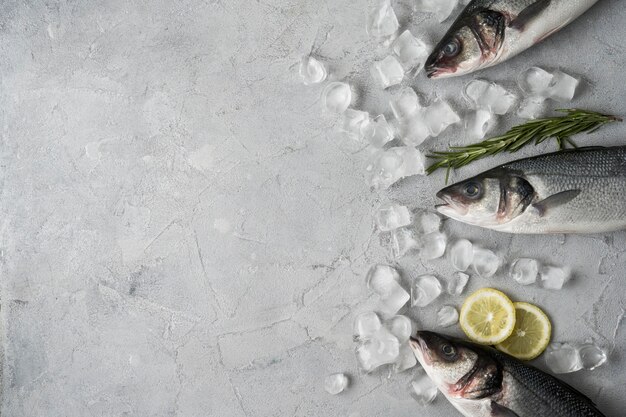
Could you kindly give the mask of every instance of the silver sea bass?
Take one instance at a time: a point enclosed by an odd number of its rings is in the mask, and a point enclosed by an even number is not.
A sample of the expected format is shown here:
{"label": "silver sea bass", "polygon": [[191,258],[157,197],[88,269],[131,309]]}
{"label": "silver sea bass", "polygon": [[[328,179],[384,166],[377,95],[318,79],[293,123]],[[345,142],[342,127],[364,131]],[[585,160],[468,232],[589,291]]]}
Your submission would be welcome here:
{"label": "silver sea bass", "polygon": [[598,147],[568,150],[510,162],[466,180],[443,189],[436,195],[445,202],[436,208],[440,213],[465,223],[504,232],[524,234],[581,233],[599,233],[626,230],[626,146],[602,148]]}
{"label": "silver sea bass", "polygon": [[604,417],[591,400],[568,385],[549,375],[510,356],[491,348],[451,338],[436,333],[420,331],[415,337],[411,338],[410,345],[419,361],[429,376],[454,407],[466,417]]}
{"label": "silver sea bass", "polygon": [[501,63],[531,47],[567,25],[593,6],[599,0],[472,0],[454,23],[427,60],[425,68],[428,76],[432,78],[440,78],[466,74]]}

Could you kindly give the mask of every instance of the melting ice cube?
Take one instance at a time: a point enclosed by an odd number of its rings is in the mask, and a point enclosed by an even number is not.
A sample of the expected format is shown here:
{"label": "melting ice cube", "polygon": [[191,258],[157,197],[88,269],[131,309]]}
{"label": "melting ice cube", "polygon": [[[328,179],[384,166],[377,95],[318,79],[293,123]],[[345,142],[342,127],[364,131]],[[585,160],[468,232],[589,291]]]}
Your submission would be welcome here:
{"label": "melting ice cube", "polygon": [[474,255],[472,243],[468,240],[464,239],[460,239],[451,245],[449,252],[449,257],[453,267],[458,271],[466,271],[472,263]]}
{"label": "melting ice cube", "polygon": [[324,383],[324,387],[327,392],[332,395],[336,395],[344,391],[347,387],[349,383],[349,379],[345,374],[341,373],[336,373],[326,377]]}
{"label": "melting ice cube", "polygon": [[367,31],[369,35],[379,40],[387,40],[393,37],[399,28],[399,24],[395,13],[391,4],[390,0],[380,0],[375,6],[371,8],[368,18],[367,25]]}
{"label": "melting ice cube", "polygon": [[379,367],[386,364],[390,364],[396,361],[398,357],[400,345],[396,337],[383,327],[375,335],[361,343],[356,349],[356,353],[357,359],[360,365],[366,372],[370,372]]}
{"label": "melting ice cube", "polygon": [[401,228],[393,231],[391,242],[392,244],[392,251],[395,258],[398,259],[403,257],[409,253],[418,250],[420,246],[419,238],[416,236],[414,231],[410,229],[405,228]]}
{"label": "melting ice cube", "polygon": [[498,115],[503,115],[509,112],[509,111],[515,103],[517,99],[515,95],[498,84],[482,80],[473,80],[467,84],[464,91],[465,96],[475,109],[482,109]]}
{"label": "melting ice cube", "polygon": [[447,290],[450,295],[459,296],[462,294],[469,280],[469,275],[462,272],[456,272],[448,282]]}
{"label": "melting ice cube", "polygon": [[429,55],[429,48],[422,40],[415,38],[409,30],[405,30],[394,42],[392,46],[392,50],[405,70],[406,71],[410,71],[414,69],[418,72],[423,67]]}
{"label": "melting ice cube", "polygon": [[476,111],[470,115],[470,117],[466,119],[465,123],[466,127],[466,131],[469,139],[476,140],[484,139],[488,132],[493,130],[496,124],[496,119],[492,113],[488,110],[481,109]]}
{"label": "melting ice cube", "polygon": [[393,366],[395,372],[398,373],[405,371],[414,367],[417,365],[417,360],[415,355],[413,351],[409,345],[406,343],[400,346],[399,354],[397,359]]}
{"label": "melting ice cube", "polygon": [[540,97],[528,97],[522,101],[518,109],[517,114],[520,118],[527,119],[536,119],[543,115],[546,109],[545,99]]}
{"label": "melting ice cube", "polygon": [[367,312],[359,314],[355,319],[354,324],[354,333],[355,339],[364,339],[370,337],[378,332],[378,331],[382,326],[380,319],[375,312]]}
{"label": "melting ice cube", "polygon": [[331,112],[338,113],[342,113],[346,111],[350,104],[352,99],[352,94],[350,86],[348,84],[341,82],[332,82],[325,87],[322,93],[322,101],[324,108]]}
{"label": "melting ice cube", "polygon": [[418,111],[414,116],[401,125],[401,137],[402,141],[405,145],[413,147],[421,145],[424,141],[430,137],[430,129],[421,116],[421,112]]}
{"label": "melting ice cube", "polygon": [[399,283],[400,279],[398,271],[393,267],[385,265],[374,265],[369,271],[366,277],[368,287],[374,292],[379,295],[381,304],[380,306],[381,312],[386,316],[393,316],[405,305],[410,298],[409,294],[405,291]]}
{"label": "melting ice cube", "polygon": [[391,108],[394,115],[397,120],[403,121],[414,115],[421,107],[417,93],[410,87],[405,87],[396,95],[390,101]]}
{"label": "melting ice cube", "polygon": [[369,123],[369,115],[367,112],[351,109],[347,109],[343,114],[343,124],[342,131],[351,139],[359,141],[363,139],[363,133],[365,128]]}
{"label": "melting ice cube", "polygon": [[474,253],[473,266],[475,271],[480,277],[485,278],[489,278],[493,276],[497,271],[500,266],[501,262],[500,258],[491,250],[475,247],[474,248]]}
{"label": "melting ice cube", "polygon": [[371,68],[371,73],[373,77],[381,86],[384,89],[401,83],[404,77],[404,71],[398,60],[393,56],[389,56],[380,61],[376,61]]}
{"label": "melting ice cube", "polygon": [[436,386],[432,381],[425,373],[422,373],[417,376],[415,380],[410,383],[410,391],[411,395],[420,405],[424,406],[433,402],[437,396],[438,390]]}
{"label": "melting ice cube", "polygon": [[411,320],[407,317],[402,315],[397,315],[388,320],[385,324],[390,331],[398,340],[401,344],[408,341],[412,333],[412,324]]}
{"label": "melting ice cube", "polygon": [[327,70],[324,64],[315,58],[311,56],[306,56],[302,58],[300,66],[299,73],[305,85],[317,84],[323,82],[327,77]]}
{"label": "melting ice cube", "polygon": [[411,305],[415,307],[425,307],[431,303],[441,295],[442,291],[442,287],[440,282],[434,275],[423,275],[416,278],[411,288],[411,298],[412,302]]}
{"label": "melting ice cube", "polygon": [[580,81],[577,79],[567,74],[560,71],[555,71],[547,92],[548,97],[558,102],[568,102],[573,99]]}
{"label": "melting ice cube", "polygon": [[553,74],[550,73],[538,67],[532,67],[522,73],[519,80],[519,86],[527,95],[535,97],[548,97],[548,90],[553,80]]}
{"label": "melting ice cube", "polygon": [[364,137],[373,147],[380,148],[384,147],[389,141],[393,140],[394,134],[384,115],[379,115],[368,123],[363,126],[362,132]]}
{"label": "melting ice cube", "polygon": [[545,354],[545,360],[546,364],[551,371],[557,374],[562,374],[575,372],[583,368],[578,349],[572,345],[566,344],[560,344],[554,343],[549,346]]}
{"label": "melting ice cube", "polygon": [[441,226],[441,217],[435,213],[431,212],[425,212],[420,215],[419,222],[421,229],[422,233],[426,234],[436,232],[440,230]]}
{"label": "melting ice cube", "polygon": [[425,175],[425,157],[420,151],[412,147],[395,147],[387,150],[378,152],[372,160],[367,169],[369,173],[369,182],[372,187],[376,189],[386,189],[402,178],[414,175]]}
{"label": "melting ice cube", "polygon": [[437,325],[441,327],[448,327],[453,325],[457,323],[459,319],[459,314],[455,307],[449,306],[444,306],[438,311],[437,316]]}
{"label": "melting ice cube", "polygon": [[415,8],[418,10],[430,13],[434,13],[438,21],[442,22],[448,18],[456,7],[458,3],[458,0],[418,0]]}
{"label": "melting ice cube", "polygon": [[509,273],[510,277],[520,284],[523,285],[530,285],[536,282],[538,274],[539,268],[539,264],[536,260],[532,259],[524,258],[516,259],[511,265]]}
{"label": "melting ice cube", "polygon": [[424,119],[433,137],[437,137],[451,125],[458,123],[461,119],[445,100],[437,100],[428,107],[424,109]]}
{"label": "melting ice cube", "polygon": [[412,220],[412,215],[408,208],[394,203],[386,203],[379,208],[375,216],[375,222],[379,230],[385,232],[391,231],[411,224]]}
{"label": "melting ice cube", "polygon": [[581,365],[584,369],[589,370],[593,370],[597,368],[606,363],[607,359],[607,352],[594,344],[590,343],[583,345],[579,347],[579,352],[581,360]]}
{"label": "melting ice cube", "polygon": [[447,243],[447,237],[444,233],[440,232],[434,232],[423,235],[421,239],[421,257],[426,260],[431,260],[439,258],[443,256],[445,252]]}
{"label": "melting ice cube", "polygon": [[567,267],[561,267],[547,266],[542,268],[540,273],[541,281],[543,288],[553,290],[560,290],[569,279],[570,279],[571,273],[570,269]]}

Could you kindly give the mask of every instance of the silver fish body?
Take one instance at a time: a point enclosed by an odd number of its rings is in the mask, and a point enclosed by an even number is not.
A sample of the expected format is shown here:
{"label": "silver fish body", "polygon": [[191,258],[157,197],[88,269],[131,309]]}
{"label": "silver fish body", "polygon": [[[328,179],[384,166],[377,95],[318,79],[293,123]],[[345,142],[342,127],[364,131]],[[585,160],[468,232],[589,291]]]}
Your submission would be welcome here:
{"label": "silver fish body", "polygon": [[626,230],[626,146],[602,148],[583,148],[558,152],[520,160],[505,164],[469,179],[441,190],[437,195],[446,202],[436,208],[443,214],[463,222],[499,231],[520,234],[581,233],[599,233]]}
{"label": "silver fish body", "polygon": [[455,407],[458,411],[467,417],[600,417],[604,416],[588,398],[570,386],[552,376],[494,349],[430,332],[419,332],[411,340],[410,344],[417,358],[437,387]]}
{"label": "silver fish body", "polygon": [[436,47],[426,63],[426,70],[429,78],[441,78],[466,74],[498,64],[515,56],[563,28],[593,6],[599,0],[474,0],[468,4]]}

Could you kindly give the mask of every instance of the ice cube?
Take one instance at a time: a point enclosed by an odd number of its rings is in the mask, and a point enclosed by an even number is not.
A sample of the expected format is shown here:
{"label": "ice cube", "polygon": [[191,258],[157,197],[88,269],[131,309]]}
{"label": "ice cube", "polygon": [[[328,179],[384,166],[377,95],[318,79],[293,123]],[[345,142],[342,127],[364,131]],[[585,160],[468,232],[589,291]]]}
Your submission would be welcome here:
{"label": "ice cube", "polygon": [[491,250],[475,247],[473,253],[474,251],[473,267],[475,271],[480,277],[485,278],[489,278],[493,276],[497,271],[500,266],[501,262],[500,258]]}
{"label": "ice cube", "polygon": [[467,284],[469,279],[469,275],[465,273],[461,272],[456,272],[448,282],[447,290],[450,295],[459,296],[462,294]]}
{"label": "ice cube", "polygon": [[403,121],[414,115],[421,107],[418,96],[414,89],[410,87],[405,87],[396,95],[390,101],[390,106],[395,117],[398,121]]}
{"label": "ice cube", "polygon": [[345,374],[341,373],[336,373],[326,377],[324,383],[324,387],[327,392],[332,395],[336,395],[340,393],[346,389],[349,383],[349,379]]}
{"label": "ice cube", "polygon": [[308,85],[321,83],[326,80],[328,74],[325,65],[312,56],[306,56],[302,58],[299,70],[299,74],[303,80],[304,84]]}
{"label": "ice cube", "polygon": [[355,319],[354,324],[354,335],[355,339],[364,339],[370,337],[378,332],[378,331],[382,326],[380,319],[375,312],[367,312],[359,314]]}
{"label": "ice cube", "polygon": [[421,239],[421,249],[420,256],[425,260],[431,260],[436,259],[442,257],[445,253],[447,242],[447,237],[444,233],[440,232],[434,232],[423,235]]}
{"label": "ice cube", "polygon": [[412,215],[408,208],[394,203],[385,203],[377,211],[375,217],[375,223],[380,231],[386,232],[410,225],[412,221]]}
{"label": "ice cube", "polygon": [[543,288],[553,290],[560,290],[564,285],[570,278],[571,274],[571,270],[567,267],[562,267],[546,266],[541,269],[540,275]]}
{"label": "ice cube", "polygon": [[424,141],[430,137],[430,131],[429,127],[421,116],[421,111],[418,111],[409,119],[402,124],[401,131],[401,137],[402,141],[405,145],[413,147],[421,145]]}
{"label": "ice cube", "polygon": [[431,212],[425,212],[420,215],[419,222],[422,233],[426,234],[436,232],[440,230],[441,226],[441,217],[435,213]]}
{"label": "ice cube", "polygon": [[455,242],[450,248],[449,253],[449,258],[451,262],[453,267],[458,271],[466,271],[472,263],[474,255],[473,251],[473,247],[472,243],[468,240],[464,239],[460,239]]}
{"label": "ice cube", "polygon": [[385,324],[390,331],[398,340],[401,344],[408,341],[412,333],[412,322],[407,316],[397,315],[388,320]]}
{"label": "ice cube", "polygon": [[411,288],[411,305],[415,307],[425,307],[431,303],[441,295],[442,291],[442,287],[440,282],[434,275],[423,275],[416,278]]}
{"label": "ice cube", "polygon": [[417,360],[415,355],[413,351],[409,345],[406,343],[400,346],[398,358],[396,360],[393,366],[394,372],[399,373],[405,371],[414,367],[417,365]]}
{"label": "ice cube", "polygon": [[549,346],[545,354],[545,360],[546,364],[551,371],[556,374],[562,374],[575,372],[583,368],[579,351],[577,348],[568,344],[560,344],[554,343]]}
{"label": "ice cube", "polygon": [[537,97],[548,97],[548,90],[553,80],[553,74],[550,73],[538,67],[532,67],[522,73],[519,80],[519,86],[527,95]]}
{"label": "ice cube", "polygon": [[464,91],[464,96],[473,108],[479,108],[479,104],[478,104],[485,95],[488,88],[490,84],[488,81],[480,79],[475,79],[466,84]]}
{"label": "ice cube", "polygon": [[437,316],[437,325],[440,327],[448,327],[453,325],[457,323],[459,319],[459,314],[455,307],[449,306],[444,306],[438,311]]}
{"label": "ice cube", "polygon": [[381,86],[384,89],[401,83],[404,77],[404,70],[396,57],[389,55],[381,61],[375,61],[371,68],[371,73],[373,77]]}
{"label": "ice cube", "polygon": [[581,364],[583,368],[590,371],[595,369],[606,363],[607,359],[607,352],[594,344],[589,343],[583,345],[579,347],[579,352],[581,360]]}
{"label": "ice cube", "polygon": [[473,108],[487,110],[492,113],[499,115],[507,114],[518,98],[515,95],[498,84],[479,79],[469,82],[466,86],[464,92],[466,98],[471,104]]}
{"label": "ice cube", "polygon": [[442,100],[437,100],[426,108],[424,110],[424,119],[433,137],[437,137],[451,125],[458,123],[461,119],[454,111],[446,101]]}
{"label": "ice cube", "polygon": [[422,69],[429,55],[429,48],[422,40],[415,38],[409,30],[405,30],[394,42],[392,45],[392,50],[405,70],[406,71],[410,71],[414,69],[418,71]]}
{"label": "ice cube", "polygon": [[425,157],[420,151],[412,147],[395,147],[384,151],[380,151],[373,159],[367,169],[369,172],[369,182],[372,187],[376,189],[386,189],[402,178],[414,175],[425,175]]}
{"label": "ice cube", "polygon": [[420,405],[424,406],[433,402],[437,396],[438,390],[436,386],[428,376],[424,373],[420,373],[410,384],[410,391],[411,395]]}
{"label": "ice cube", "polygon": [[363,126],[362,133],[366,141],[368,141],[373,147],[380,148],[384,147],[389,141],[393,140],[394,134],[384,115],[379,115],[368,123]]}
{"label": "ice cube", "polygon": [[479,140],[484,138],[489,132],[493,130],[496,124],[496,119],[492,113],[488,110],[481,109],[474,112],[466,119],[465,125],[468,138],[472,140]]}
{"label": "ice cube", "polygon": [[458,0],[418,0],[415,8],[417,10],[429,13],[434,13],[439,22],[445,21],[451,14],[458,4]]}
{"label": "ice cube", "polygon": [[383,41],[392,38],[396,33],[399,27],[398,21],[390,0],[380,0],[370,11],[367,23],[367,31],[370,36]]}
{"label": "ice cube", "polygon": [[352,94],[350,86],[346,83],[340,82],[332,82],[325,87],[322,93],[322,101],[324,108],[330,112],[339,113],[345,112],[349,106],[352,100]]}
{"label": "ice cube", "polygon": [[403,257],[409,253],[418,250],[420,247],[420,243],[414,231],[410,229],[405,228],[401,228],[394,231],[392,235],[391,241],[392,245],[392,251],[395,258],[398,259]]}
{"label": "ice cube", "polygon": [[568,102],[573,99],[580,81],[577,79],[567,74],[560,71],[555,71],[551,82],[548,88],[547,93],[548,97],[558,102]]}
{"label": "ice cube", "polygon": [[396,361],[398,357],[400,345],[396,337],[391,334],[386,328],[382,327],[375,335],[362,342],[356,349],[356,354],[359,364],[364,371],[370,372],[379,367],[386,364],[390,364]]}
{"label": "ice cube", "polygon": [[361,141],[363,138],[363,133],[365,128],[369,123],[369,115],[367,112],[351,109],[347,109],[343,114],[343,124],[342,131],[350,138],[357,141]]}
{"label": "ice cube", "polygon": [[530,285],[536,282],[538,274],[539,268],[539,264],[536,260],[532,259],[524,258],[516,259],[511,265],[509,272],[510,277],[520,284],[523,285]]}
{"label": "ice cube", "polygon": [[386,316],[393,316],[405,305],[410,298],[409,294],[405,291],[399,283],[400,279],[398,271],[393,267],[385,265],[374,265],[369,271],[366,277],[368,288],[380,296],[380,307],[381,313]]}
{"label": "ice cube", "polygon": [[527,119],[536,119],[540,117],[545,113],[546,107],[545,99],[540,97],[528,97],[522,101],[518,109],[517,114],[520,118]]}

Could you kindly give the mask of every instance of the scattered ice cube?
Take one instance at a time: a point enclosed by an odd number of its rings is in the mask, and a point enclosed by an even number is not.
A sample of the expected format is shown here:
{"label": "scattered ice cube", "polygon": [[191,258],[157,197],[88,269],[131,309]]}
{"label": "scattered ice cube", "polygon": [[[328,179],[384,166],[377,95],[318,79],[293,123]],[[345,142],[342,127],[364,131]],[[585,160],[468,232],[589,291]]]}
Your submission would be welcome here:
{"label": "scattered ice cube", "polygon": [[304,84],[308,85],[321,83],[326,80],[328,74],[325,65],[312,56],[306,56],[302,58],[299,70],[299,74],[303,80]]}
{"label": "scattered ice cube", "polygon": [[322,93],[322,101],[324,108],[331,112],[338,113],[342,113],[346,111],[352,100],[352,94],[350,86],[346,83],[340,82],[332,82],[325,87]]}
{"label": "scattered ice cube", "polygon": [[380,319],[375,312],[366,312],[360,314],[355,318],[354,325],[354,335],[356,339],[364,339],[370,337],[378,332],[382,326]]}
{"label": "scattered ice cube", "polygon": [[377,334],[367,339],[356,348],[356,354],[359,364],[366,372],[370,372],[379,367],[386,364],[390,364],[396,361],[398,357],[400,345],[396,337],[391,334],[386,328],[382,327]]}
{"label": "scattered ice cube", "polygon": [[581,364],[584,369],[589,370],[593,370],[597,368],[606,363],[607,359],[607,355],[606,351],[605,351],[594,344],[589,343],[583,345],[579,347],[579,352],[581,360]]}
{"label": "scattered ice cube", "polygon": [[407,317],[402,315],[397,315],[388,320],[385,324],[390,331],[398,340],[401,344],[408,341],[412,333],[412,324],[411,320]]}
{"label": "scattered ice cube", "polygon": [[461,272],[456,272],[448,282],[447,290],[450,295],[459,296],[462,294],[469,280],[469,275],[465,273]]}
{"label": "scattered ice cube", "polygon": [[449,306],[444,306],[438,311],[437,316],[437,325],[441,327],[448,327],[453,325],[457,323],[459,319],[459,314],[455,307]]}
{"label": "scattered ice cube", "polygon": [[326,377],[324,383],[324,387],[327,392],[332,395],[336,395],[344,391],[347,387],[349,383],[349,379],[345,374],[341,373],[336,373]]}
{"label": "scattered ice cube", "polygon": [[413,147],[421,145],[431,135],[429,127],[425,122],[419,110],[415,115],[403,123],[401,127],[401,137],[402,141],[405,145]]}
{"label": "scattered ice cube", "polygon": [[475,247],[473,253],[474,251],[473,267],[475,271],[480,277],[485,278],[489,278],[493,276],[497,271],[500,266],[501,262],[500,258],[491,250]]}
{"label": "scattered ice cube", "polygon": [[509,112],[517,100],[516,96],[505,88],[498,84],[479,79],[468,82],[464,90],[465,96],[475,109],[482,109],[498,115],[503,115]]}
{"label": "scattered ice cube", "polygon": [[453,267],[458,271],[466,271],[472,263],[474,255],[472,243],[468,240],[464,239],[460,239],[451,245],[449,252],[449,257]]}
{"label": "scattered ice cube", "polygon": [[375,217],[375,223],[380,231],[386,232],[410,225],[412,222],[412,215],[408,208],[394,203],[385,203],[377,211]]}
{"label": "scattered ice cube", "polygon": [[545,354],[545,360],[546,364],[551,371],[557,374],[562,374],[575,372],[583,368],[579,352],[577,348],[568,344],[560,344],[554,343],[549,346]]}
{"label": "scattered ice cube", "polygon": [[422,40],[415,38],[409,30],[405,30],[394,42],[392,45],[392,50],[405,70],[406,71],[410,71],[414,69],[418,71],[422,69],[430,53],[429,48]]}
{"label": "scattered ice cube", "polygon": [[540,117],[545,113],[546,107],[545,99],[540,97],[528,97],[522,101],[518,109],[517,114],[520,118],[527,119],[536,119]]}
{"label": "scattered ice cube", "polygon": [[510,277],[520,284],[523,285],[530,285],[536,282],[539,270],[539,264],[537,260],[525,258],[517,259],[511,264],[509,273]]}
{"label": "scattered ice cube", "polygon": [[571,274],[571,270],[567,267],[562,267],[546,266],[541,269],[540,275],[543,288],[553,290],[560,290],[564,285],[570,278]]}
{"label": "scattered ice cube", "polygon": [[424,109],[424,119],[433,137],[437,137],[451,125],[458,123],[461,119],[445,100],[437,100],[428,107]]}
{"label": "scattered ice cube", "polygon": [[364,129],[369,123],[369,115],[367,112],[351,109],[347,109],[343,114],[343,124],[342,131],[351,139],[359,141],[363,139],[363,135]]}
{"label": "scattered ice cube", "polygon": [[400,278],[398,271],[393,267],[385,265],[376,265],[371,267],[366,277],[368,288],[379,295],[380,299],[380,309],[382,314],[387,317],[395,315],[410,299],[408,292],[403,289],[399,282]]}
{"label": "scattered ice cube", "polygon": [[440,282],[434,275],[423,275],[416,278],[411,288],[411,305],[415,307],[424,307],[430,304],[442,294],[442,287]]}
{"label": "scattered ice cube", "polygon": [[488,133],[493,130],[496,124],[496,119],[492,113],[488,110],[481,109],[474,112],[467,118],[465,122],[467,135],[470,140],[479,140],[485,138]]}
{"label": "scattered ice cube", "polygon": [[373,77],[381,86],[384,89],[401,83],[404,77],[404,70],[396,57],[389,55],[381,61],[375,61],[371,68],[371,73]]}
{"label": "scattered ice cube", "polygon": [[414,367],[417,365],[417,360],[415,355],[413,351],[410,346],[406,342],[400,346],[398,358],[397,357],[396,361],[393,366],[395,372],[398,373],[405,371]]}
{"label": "scattered ice cube", "polygon": [[387,40],[395,35],[399,27],[398,21],[390,0],[380,0],[370,11],[367,23],[367,31],[369,35],[379,40]]}
{"label": "scattered ice cube", "polygon": [[410,87],[405,87],[396,95],[390,101],[390,106],[396,119],[403,121],[414,115],[421,107],[418,96],[414,89]]}
{"label": "scattered ice cube", "polygon": [[420,151],[412,147],[396,147],[377,153],[367,168],[369,175],[369,182],[372,187],[376,189],[386,189],[399,180],[408,176],[425,174],[425,157]]}
{"label": "scattered ice cube", "polygon": [[435,213],[431,212],[425,212],[421,214],[419,221],[422,233],[426,234],[436,232],[440,230],[441,226],[441,217]]}
{"label": "scattered ice cube", "polygon": [[415,233],[412,229],[401,228],[394,231],[392,235],[391,241],[392,245],[392,251],[395,258],[398,259],[403,257],[409,253],[418,250],[420,247],[420,243]]}
{"label": "scattered ice cube", "polygon": [[436,386],[428,376],[424,373],[420,373],[415,380],[410,383],[410,389],[411,395],[420,405],[424,406],[433,402],[437,396],[438,390]]}
{"label": "scattered ice cube", "polygon": [[362,131],[364,138],[373,146],[377,148],[383,148],[389,141],[393,140],[394,136],[393,130],[386,120],[385,116],[381,114],[363,126]]}
{"label": "scattered ice cube", "polygon": [[445,21],[451,14],[458,4],[458,0],[418,0],[415,9],[419,11],[430,13],[434,13],[439,22]]}
{"label": "scattered ice cube", "polygon": [[425,260],[431,260],[436,259],[442,257],[445,253],[447,242],[447,237],[444,233],[440,232],[434,232],[423,235],[421,239],[421,249],[420,256]]}
{"label": "scattered ice cube", "polygon": [[538,67],[532,67],[522,73],[519,80],[519,87],[528,95],[534,97],[542,97],[546,98],[548,95],[548,90],[553,80],[553,74],[550,73]]}
{"label": "scattered ice cube", "polygon": [[558,102],[568,102],[573,99],[580,81],[577,79],[567,74],[560,71],[555,71],[551,82],[547,90],[548,97]]}

